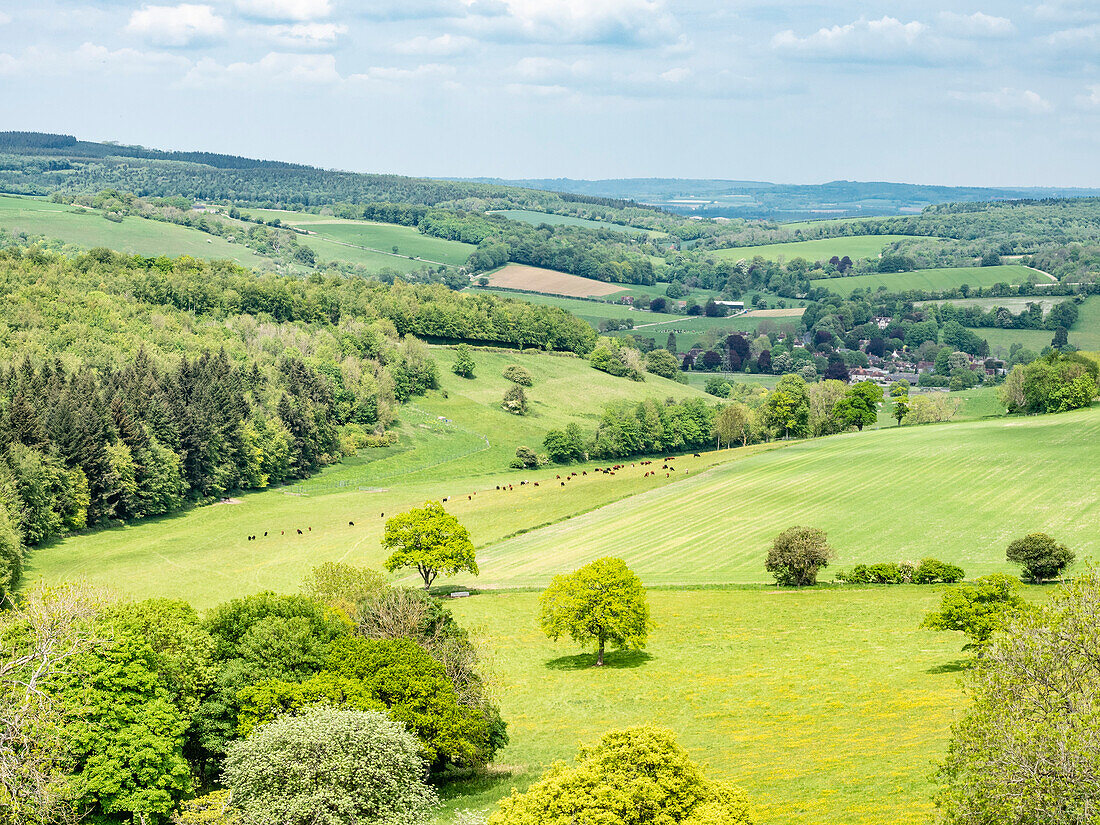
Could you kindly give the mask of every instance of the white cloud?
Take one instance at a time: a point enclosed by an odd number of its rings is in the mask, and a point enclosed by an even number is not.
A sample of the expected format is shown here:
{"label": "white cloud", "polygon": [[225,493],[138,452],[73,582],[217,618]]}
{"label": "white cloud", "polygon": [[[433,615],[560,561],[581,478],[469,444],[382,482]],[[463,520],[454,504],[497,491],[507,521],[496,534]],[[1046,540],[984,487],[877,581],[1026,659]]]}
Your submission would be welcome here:
{"label": "white cloud", "polygon": [[1068,52],[1083,52],[1087,55],[1095,57],[1100,53],[1100,24],[1067,29],[1055,32],[1046,38],[1046,43],[1055,51],[1055,58]]}
{"label": "white cloud", "polygon": [[455,74],[455,67],[438,64],[425,64],[410,69],[391,67],[373,67],[362,73],[353,74],[348,77],[349,81],[358,83],[371,82],[397,83],[429,78],[441,79]]}
{"label": "white cloud", "polygon": [[396,44],[393,49],[397,52],[403,54],[422,55],[447,56],[463,53],[470,50],[476,41],[468,37],[446,33],[437,37],[418,36]]}
{"label": "white cloud", "polygon": [[945,31],[956,35],[968,37],[1004,37],[1009,36],[1015,32],[1015,27],[1010,19],[978,12],[969,15],[952,12],[942,12],[938,17],[941,26]]}
{"label": "white cloud", "polygon": [[239,62],[223,65],[210,58],[203,58],[183,78],[182,85],[203,87],[216,84],[225,84],[255,86],[277,86],[283,84],[324,85],[338,83],[343,80],[336,67],[335,57],[329,54],[315,55],[272,52],[255,62]]}
{"label": "white cloud", "polygon": [[664,72],[660,73],[659,77],[663,80],[672,83],[680,83],[691,77],[692,71],[685,67],[675,67]]}
{"label": "white cloud", "polygon": [[1072,22],[1090,21],[1100,18],[1100,11],[1093,0],[1049,0],[1037,6],[1034,11],[1036,17],[1041,20],[1061,23]]}
{"label": "white cloud", "polygon": [[239,11],[248,16],[265,20],[288,21],[304,22],[326,17],[331,13],[331,0],[237,0],[236,4]]}
{"label": "white cloud", "polygon": [[130,75],[146,75],[168,71],[177,72],[191,66],[190,61],[181,56],[164,52],[146,51],[124,48],[116,50],[86,42],[74,50],[62,50],[37,46],[30,46],[17,56],[10,54],[0,54],[0,74],[32,75],[36,77],[82,75],[98,73],[107,73],[113,76]]}
{"label": "white cloud", "polygon": [[952,91],[948,93],[949,98],[958,102],[976,106],[991,111],[1007,114],[1039,114],[1051,111],[1052,105],[1039,94],[1031,90],[1022,90],[1005,87],[998,90],[974,92]]}
{"label": "white cloud", "polygon": [[160,46],[181,47],[200,41],[207,41],[221,36],[225,29],[225,20],[216,14],[211,6],[184,3],[176,6],[165,6],[147,5],[132,13],[126,30]]}
{"label": "white cloud", "polygon": [[313,23],[280,24],[256,28],[256,33],[278,48],[292,50],[320,50],[334,47],[339,36],[346,33],[348,29],[347,25],[332,23]]}
{"label": "white cloud", "polygon": [[0,12],[0,25],[10,23],[12,19],[10,15],[1,11]]}
{"label": "white cloud", "polygon": [[[1095,84],[1086,88],[1088,93],[1077,98],[1077,102],[1081,105],[1087,108],[1100,107],[1100,84]],[[0,56],[1,61],[3,56]]]}
{"label": "white cloud", "polygon": [[921,53],[930,31],[928,26],[918,21],[903,22],[893,17],[885,16],[878,20],[861,19],[851,23],[824,28],[801,38],[791,30],[781,31],[772,38],[771,44],[774,49],[810,59],[868,60],[879,61],[907,60]]}
{"label": "white cloud", "polygon": [[499,4],[480,4],[475,0],[465,0],[470,11],[464,23],[487,37],[518,39],[534,42],[635,45],[647,43],[675,42],[679,34],[679,26],[660,0],[498,0]]}

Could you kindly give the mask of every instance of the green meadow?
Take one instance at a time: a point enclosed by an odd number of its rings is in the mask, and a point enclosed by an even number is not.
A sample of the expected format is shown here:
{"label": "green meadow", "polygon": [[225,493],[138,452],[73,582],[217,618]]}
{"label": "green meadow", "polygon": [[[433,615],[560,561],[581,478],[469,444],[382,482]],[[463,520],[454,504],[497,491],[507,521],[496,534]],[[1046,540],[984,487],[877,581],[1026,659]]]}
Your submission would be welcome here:
{"label": "green meadow", "polygon": [[749,793],[759,822],[780,825],[926,823],[933,812],[930,766],[943,752],[951,723],[965,704],[958,685],[961,636],[916,629],[923,615],[938,604],[941,587],[902,586],[790,592],[772,588],[650,591],[650,606],[656,627],[644,653],[612,653],[603,669],[590,668],[591,658],[567,641],[552,642],[538,629],[536,593],[482,594],[450,605],[487,654],[511,740],[493,777],[447,787],[446,813],[460,809],[485,810],[514,787],[526,788],[552,760],[570,760],[580,744],[595,742],[606,730],[648,723],[668,727],[711,775],[737,783]]}
{"label": "green meadow", "polygon": [[[448,506],[470,527],[479,551],[481,578],[456,584],[486,587],[540,587],[549,576],[607,554],[620,555],[652,584],[679,585],[762,582],[761,555],[773,535],[791,524],[810,523],[826,529],[839,553],[838,565],[936,555],[962,565],[971,576],[1006,569],[1002,548],[1018,533],[1044,529],[1074,545],[1085,558],[1100,550],[1100,540],[1090,526],[1100,514],[1091,481],[1100,449],[1100,408],[1056,416],[983,420],[897,429],[884,415],[882,428],[803,442],[778,442],[678,459],[675,469],[646,478],[640,465],[613,475],[589,473],[561,486],[562,468],[517,471],[506,468],[518,445],[539,448],[545,431],[572,421],[591,432],[604,401],[704,395],[699,388],[649,376],[644,384],[609,377],[576,358],[508,352],[477,352],[477,379],[460,379],[447,369],[454,351],[437,347],[443,387],[403,409],[400,444],[369,451],[298,485],[240,496],[239,503],[200,507],[179,515],[68,538],[31,554],[29,576],[53,581],[82,577],[137,596],[185,592],[200,606],[262,588],[293,589],[309,566],[337,559],[379,566],[382,516],[433,499],[451,498]],[[507,384],[499,373],[507,363],[524,363],[536,377],[528,393],[533,415],[515,418],[498,407]],[[975,391],[974,416],[996,412],[987,391]],[[247,542],[245,537],[267,531],[267,541]],[[1005,503],[1012,502],[1012,520],[1003,519]]]}
{"label": "green meadow", "polygon": [[714,250],[710,253],[720,258],[734,260],[745,259],[751,261],[753,257],[758,256],[771,260],[782,258],[788,261],[798,257],[813,261],[828,261],[832,256],[842,257],[846,255],[853,260],[860,258],[877,258],[886,246],[909,237],[901,235],[862,235],[800,241],[754,246],[738,247]]}
{"label": "green meadow", "polygon": [[121,222],[108,221],[99,212],[33,198],[0,195],[0,228],[13,232],[47,236],[85,249],[103,246],[125,253],[152,256],[166,255],[171,257],[185,255],[208,259],[228,259],[245,266],[263,268],[271,263],[246,247],[188,227],[130,216],[124,217]]}
{"label": "green meadow", "polygon": [[309,213],[274,210],[249,209],[244,214],[268,221],[278,218],[283,224],[308,231],[312,235],[299,238],[299,242],[312,248],[326,260],[344,260],[372,267],[388,266],[401,271],[411,271],[421,266],[423,261],[459,266],[465,263],[475,246],[471,244],[437,238],[422,234],[414,227],[367,221],[348,220]]}
{"label": "green meadow", "polygon": [[986,267],[960,267],[938,268],[896,273],[878,273],[837,278],[816,279],[811,281],[812,287],[823,287],[833,292],[846,296],[855,290],[869,289],[874,290],[883,289],[893,292],[912,290],[941,291],[966,285],[973,287],[988,287],[998,283],[1019,284],[1034,280],[1038,282],[1050,282],[1049,278],[1028,267],[1020,265],[1003,265]]}

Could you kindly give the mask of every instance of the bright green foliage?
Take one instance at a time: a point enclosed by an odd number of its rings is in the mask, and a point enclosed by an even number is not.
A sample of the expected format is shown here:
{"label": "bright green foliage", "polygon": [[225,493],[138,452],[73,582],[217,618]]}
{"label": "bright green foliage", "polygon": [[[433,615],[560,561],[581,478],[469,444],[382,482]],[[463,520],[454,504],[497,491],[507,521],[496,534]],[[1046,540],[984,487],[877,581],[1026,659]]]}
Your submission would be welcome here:
{"label": "bright green foliage", "polygon": [[164,661],[148,639],[121,623],[109,622],[110,642],[78,658],[69,669],[69,682],[60,690],[60,700],[76,716],[66,729],[71,763],[68,768],[70,792],[78,810],[90,816],[139,816],[150,822],[164,822],[181,798],[190,792],[192,785],[191,769],[183,754],[188,721],[177,705],[167,680],[172,671],[159,672]]}
{"label": "bright green foliage", "polygon": [[584,460],[586,454],[583,434],[576,423],[572,422],[562,430],[549,430],[544,439],[543,445],[550,460],[559,463],[567,463]]}
{"label": "bright green foliage", "polygon": [[440,573],[450,576],[463,571],[478,575],[473,546],[468,532],[453,515],[446,513],[441,503],[429,501],[421,508],[415,508],[387,520],[382,545],[392,552],[383,566],[390,572],[407,567],[415,567],[421,576],[426,590]]}
{"label": "bright green foliage", "polygon": [[353,615],[358,604],[365,599],[389,587],[381,573],[365,568],[360,568],[341,562],[326,562],[311,569],[303,581],[302,588],[305,594],[311,598],[343,611],[350,616]]}
{"label": "bright green foliage", "polygon": [[752,821],[744,792],[706,779],[667,729],[645,726],[607,733],[596,746],[581,748],[573,765],[557,762],[525,793],[514,792],[489,819],[489,825],[575,825],[580,822],[595,825],[751,825]]}
{"label": "bright green foliage", "polygon": [[776,536],[765,562],[765,569],[775,577],[777,584],[798,587],[815,585],[818,571],[828,566],[829,561],[835,557],[835,551],[828,545],[826,533],[820,529],[808,527],[792,527]]}
{"label": "bright green foliage", "polygon": [[525,367],[514,364],[506,366],[502,371],[502,377],[516,384],[523,386],[532,386],[533,380],[531,373]]}
{"label": "bright green foliage", "polygon": [[466,378],[475,378],[475,361],[471,355],[469,346],[465,344],[461,344],[456,347],[457,356],[451,370],[458,376]]}
{"label": "bright green foliage", "polygon": [[212,792],[203,796],[182,802],[173,820],[173,825],[240,825],[240,819],[234,810],[230,808],[229,802],[230,792],[226,790]]}
{"label": "bright green foliage", "polygon": [[790,374],[782,377],[776,386],[776,390],[768,396],[764,406],[764,423],[776,434],[782,434],[784,438],[808,436],[808,427],[810,407],[805,380],[798,375]]}
{"label": "bright green foliage", "polygon": [[269,680],[241,689],[240,697],[239,733],[247,737],[256,726],[287,712],[322,703],[354,709],[385,711],[419,738],[425,759],[433,769],[440,770],[449,764],[468,767],[486,763],[492,755],[488,720],[476,708],[462,705],[444,666],[413,640],[346,638],[335,643],[323,670],[303,682]]}
{"label": "bright green foliage", "polygon": [[850,387],[842,398],[837,401],[834,407],[834,416],[846,427],[855,426],[860,432],[866,425],[872,425],[877,422],[878,412],[878,405],[883,399],[883,389],[870,381],[862,381]]}
{"label": "bright green foliage", "polygon": [[974,648],[980,650],[987,644],[995,632],[1003,628],[1015,613],[1028,607],[1019,592],[1021,583],[1011,577],[1001,574],[993,574],[975,580],[972,584],[955,585],[944,592],[939,610],[927,615],[921,623],[922,628],[963,632],[972,640],[963,649]]}
{"label": "bright green foliage", "polygon": [[954,583],[963,579],[964,575],[963,569],[953,564],[943,562],[933,558],[923,558],[913,571],[911,580],[916,584],[929,584],[938,582],[949,583]]}
{"label": "bright green foliage", "polygon": [[258,729],[250,738],[233,744],[226,761],[225,780],[232,793],[232,804],[251,825],[426,825],[432,821],[432,811],[438,803],[434,792],[423,783],[424,765],[416,738],[384,713],[314,707],[295,716],[287,715]]}
{"label": "bright green foliage", "polygon": [[908,393],[900,395],[892,395],[893,405],[893,415],[899,427],[909,412],[910,405]]}
{"label": "bright green foliage", "polygon": [[1054,351],[1025,365],[1019,363],[1012,370],[1001,389],[1001,396],[1010,413],[1018,412],[1031,414],[1061,412],[1088,406],[1097,395],[1097,387],[1100,380],[1100,368],[1095,361],[1076,353],[1066,354]]}
{"label": "bright green foliage", "polygon": [[516,385],[508,388],[505,392],[500,406],[506,411],[515,415],[526,415],[528,412],[528,405],[526,394],[521,386]]}
{"label": "bright green foliage", "polygon": [[911,385],[909,381],[905,379],[902,379],[891,383],[889,390],[889,394],[891,398],[899,398],[908,396]]}
{"label": "bright green foliage", "polygon": [[540,597],[540,622],[544,631],[555,641],[565,635],[583,645],[595,644],[597,651],[596,666],[603,666],[605,646],[609,643],[620,649],[643,649],[652,626],[645,589],[641,582],[621,559],[606,557],[592,562],[573,573],[555,576],[551,584]]}
{"label": "bright green foliage", "polygon": [[1045,533],[1031,533],[1022,538],[1015,540],[1009,544],[1006,553],[1007,560],[1021,565],[1025,576],[1037,583],[1059,576],[1066,567],[1075,560],[1074,552]]}
{"label": "bright green foliage", "polygon": [[723,441],[728,446],[735,442],[739,442],[744,447],[752,436],[753,415],[751,410],[744,404],[735,401],[722,408],[715,417],[713,428],[719,447]]}
{"label": "bright green foliage", "polygon": [[645,355],[645,364],[647,372],[676,381],[680,375],[679,362],[667,349],[655,349]]}
{"label": "bright green foliage", "polygon": [[1097,822],[1100,787],[1100,641],[1100,579],[1093,573],[1069,584],[1035,610],[1015,616],[993,640],[968,677],[967,686],[973,702],[966,717],[954,726],[948,753],[937,774],[942,788],[937,800],[948,825],[971,825],[975,823],[1014,823],[1018,825],[1083,825]]}
{"label": "bright green foliage", "polygon": [[4,501],[0,499],[0,600],[7,598],[12,592],[22,576],[23,566],[23,550],[22,537],[15,521]]}

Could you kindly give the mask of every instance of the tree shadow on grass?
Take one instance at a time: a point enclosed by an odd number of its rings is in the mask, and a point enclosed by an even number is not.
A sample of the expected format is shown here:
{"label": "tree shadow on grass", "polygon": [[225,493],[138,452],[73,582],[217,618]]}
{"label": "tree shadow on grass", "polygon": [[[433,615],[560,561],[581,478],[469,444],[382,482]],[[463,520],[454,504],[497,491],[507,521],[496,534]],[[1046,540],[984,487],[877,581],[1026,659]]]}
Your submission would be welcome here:
{"label": "tree shadow on grass", "polygon": [[537,777],[537,772],[526,781],[521,780],[527,773],[525,766],[492,764],[478,769],[462,771],[449,771],[436,779],[437,790],[442,801],[447,802],[451,800],[465,798],[477,805],[483,797],[485,801],[495,801],[503,787],[505,794],[511,788],[520,785],[524,786]]}
{"label": "tree shadow on grass", "polygon": [[926,673],[934,675],[939,674],[962,672],[971,669],[974,664],[974,659],[970,658],[964,658],[941,664],[928,669]]}
{"label": "tree shadow on grass", "polygon": [[[653,658],[650,654],[643,651],[629,650],[605,652],[603,668],[614,669],[624,669],[640,667]],[[552,670],[569,671],[592,669],[596,668],[596,655],[592,653],[585,653],[569,656],[559,657],[545,663],[545,667]]]}

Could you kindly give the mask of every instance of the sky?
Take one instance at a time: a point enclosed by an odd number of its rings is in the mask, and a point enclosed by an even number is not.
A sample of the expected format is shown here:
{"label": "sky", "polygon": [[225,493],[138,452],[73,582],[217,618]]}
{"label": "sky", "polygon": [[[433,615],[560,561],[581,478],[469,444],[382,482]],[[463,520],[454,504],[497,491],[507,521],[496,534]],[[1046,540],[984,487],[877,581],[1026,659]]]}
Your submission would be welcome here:
{"label": "sky", "polygon": [[165,149],[206,150],[358,171],[439,176],[526,178],[698,177],[806,183],[843,179],[958,185],[1100,186],[1100,0],[937,2],[764,2],[749,0],[219,0],[145,3],[122,0],[0,0],[0,129],[48,131]]}

